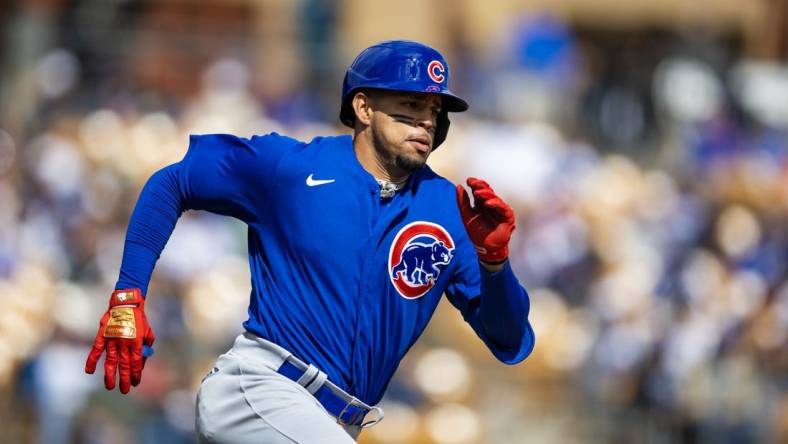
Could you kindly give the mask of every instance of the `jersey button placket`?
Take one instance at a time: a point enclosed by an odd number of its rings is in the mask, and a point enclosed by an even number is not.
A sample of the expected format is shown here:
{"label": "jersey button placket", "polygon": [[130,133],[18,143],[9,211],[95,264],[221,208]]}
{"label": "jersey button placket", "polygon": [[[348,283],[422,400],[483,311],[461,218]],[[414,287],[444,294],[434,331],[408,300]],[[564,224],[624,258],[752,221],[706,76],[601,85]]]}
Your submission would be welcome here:
{"label": "jersey button placket", "polygon": [[[359,359],[358,353],[358,349],[361,318],[362,304],[366,298],[375,289],[367,277],[368,273],[370,260],[362,264],[359,284],[357,288],[355,305],[356,309],[350,367],[350,387],[354,393],[358,394],[357,380],[354,363]],[[370,215],[368,236],[365,241],[366,258],[375,253],[377,241],[376,233],[377,229],[377,225],[380,220],[381,214],[377,194],[379,187],[375,181],[369,185],[372,211]]]}

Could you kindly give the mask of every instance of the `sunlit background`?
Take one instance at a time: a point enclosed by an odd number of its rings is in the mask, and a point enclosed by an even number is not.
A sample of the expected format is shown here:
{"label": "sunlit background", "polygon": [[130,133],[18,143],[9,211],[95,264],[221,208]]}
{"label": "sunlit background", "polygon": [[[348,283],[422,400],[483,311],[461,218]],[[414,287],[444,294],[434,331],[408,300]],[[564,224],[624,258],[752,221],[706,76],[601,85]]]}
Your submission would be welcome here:
{"label": "sunlit background", "polygon": [[457,181],[471,175],[487,178],[519,215],[510,261],[531,296],[531,319],[537,335],[537,348],[525,362],[511,368],[497,362],[449,304],[442,302],[429,328],[402,364],[383,403],[387,419],[361,435],[361,443],[623,443],[788,443],[788,0],[384,0],[248,1],[10,0],[0,6],[0,443],[193,443],[194,397],[201,378],[240,330],[250,289],[244,225],[237,221],[194,211],[182,217],[153,275],[147,312],[159,339],[140,386],[128,396],[103,390],[102,377],[82,374],[87,351],[118,274],[126,225],[141,187],[152,172],[183,157],[189,133],[227,132],[245,136],[276,131],[302,138],[347,131],[337,120],[343,71],[361,49],[388,38],[413,38],[440,48],[452,65],[452,89],[471,103],[471,112],[455,116],[448,140],[431,159],[432,168]]}

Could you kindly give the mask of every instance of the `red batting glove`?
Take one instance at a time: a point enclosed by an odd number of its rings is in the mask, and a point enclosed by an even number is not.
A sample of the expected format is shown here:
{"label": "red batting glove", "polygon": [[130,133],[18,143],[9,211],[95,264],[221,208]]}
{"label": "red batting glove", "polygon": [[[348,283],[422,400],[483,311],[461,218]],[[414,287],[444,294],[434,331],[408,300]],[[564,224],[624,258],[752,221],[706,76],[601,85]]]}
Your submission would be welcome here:
{"label": "red batting glove", "polygon": [[111,390],[115,387],[116,369],[120,376],[120,391],[124,394],[128,393],[131,386],[136,386],[140,383],[142,370],[144,366],[146,358],[143,354],[143,346],[151,347],[155,339],[155,335],[149,325],[144,310],[145,299],[142,297],[140,289],[115,290],[111,296],[108,309],[101,319],[99,329],[85,366],[86,373],[93,374],[96,368],[97,362],[102,352],[106,349],[104,382],[106,389]]}
{"label": "red batting glove", "polygon": [[501,198],[496,195],[488,183],[483,180],[468,177],[467,184],[471,189],[474,197],[475,207],[471,206],[470,198],[462,186],[457,184],[457,196],[460,212],[467,232],[475,247],[480,260],[489,263],[500,263],[506,260],[508,256],[508,244],[515,227],[514,211]]}

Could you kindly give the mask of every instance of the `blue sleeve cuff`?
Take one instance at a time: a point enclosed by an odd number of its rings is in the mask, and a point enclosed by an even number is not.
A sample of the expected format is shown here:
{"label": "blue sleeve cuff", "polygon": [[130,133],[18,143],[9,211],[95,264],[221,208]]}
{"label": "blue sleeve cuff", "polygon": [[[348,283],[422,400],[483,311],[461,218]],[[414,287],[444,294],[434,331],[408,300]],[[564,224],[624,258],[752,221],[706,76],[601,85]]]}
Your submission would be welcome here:
{"label": "blue sleeve cuff", "polygon": [[479,265],[481,273],[482,278],[490,278],[495,277],[507,272],[512,272],[510,262],[508,259],[504,261],[503,266],[500,270],[493,272],[486,269],[480,262]]}
{"label": "blue sleeve cuff", "polygon": [[514,365],[521,362],[530,355],[535,345],[535,334],[529,322],[526,328],[525,336],[521,342],[520,348],[508,350],[498,348],[491,344],[487,340],[483,338],[487,344],[488,347],[496,358],[500,361],[508,365]]}
{"label": "blue sleeve cuff", "polygon": [[[504,313],[522,310],[523,316],[522,323],[516,321],[504,330],[497,328],[497,336],[504,338],[520,338],[516,341],[517,345],[510,348],[503,348],[492,340],[489,334],[491,330],[480,328],[488,333],[480,335],[495,357],[499,360],[510,365],[519,363],[527,357],[534,348],[535,340],[535,334],[528,320],[530,305],[529,297],[526,291],[519,283],[511,268],[508,259],[501,269],[495,272],[490,272],[480,265],[482,298],[486,298],[484,305],[485,313],[479,313],[479,324],[482,324],[481,319],[486,319],[485,324],[489,326],[502,327],[498,322],[501,318],[500,313]],[[519,302],[523,297],[525,301]]]}

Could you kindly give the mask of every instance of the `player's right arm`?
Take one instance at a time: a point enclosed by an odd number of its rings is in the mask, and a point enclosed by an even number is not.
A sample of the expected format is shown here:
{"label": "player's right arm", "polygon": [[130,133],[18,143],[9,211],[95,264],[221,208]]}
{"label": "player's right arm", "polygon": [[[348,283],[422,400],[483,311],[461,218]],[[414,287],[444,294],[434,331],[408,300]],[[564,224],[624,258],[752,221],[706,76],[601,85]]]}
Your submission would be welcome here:
{"label": "player's right arm", "polygon": [[218,214],[231,216],[250,224],[258,219],[262,205],[267,199],[269,181],[285,148],[297,142],[292,139],[274,133],[264,136],[257,136],[247,139],[225,134],[191,135],[187,153],[181,161],[163,168],[152,175],[142,190],[128,225],[119,279],[115,288],[140,288],[145,296],[154,266],[165,246],[181,214],[187,210],[203,210]]}
{"label": "player's right arm", "polygon": [[154,266],[165,246],[181,214],[188,209],[198,209],[235,217],[248,223],[256,221],[261,213],[262,202],[266,200],[269,181],[284,150],[299,142],[276,134],[270,135],[245,139],[229,135],[191,136],[188,152],[182,161],[168,166],[154,173],[144,186],[131,217],[127,231],[120,274],[108,308],[101,320],[96,338],[87,360],[85,369],[87,373],[94,373],[99,356],[105,351],[105,387],[109,390],[114,389],[116,373],[120,374],[120,391],[126,393],[140,382],[145,359],[144,347],[152,347],[154,336],[143,311],[147,288]]}

